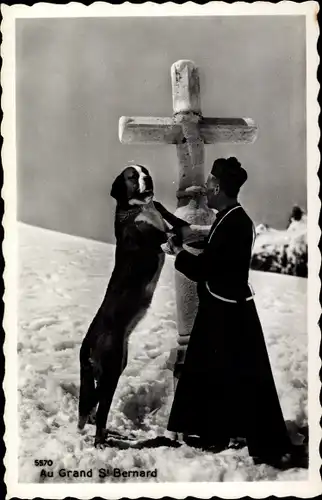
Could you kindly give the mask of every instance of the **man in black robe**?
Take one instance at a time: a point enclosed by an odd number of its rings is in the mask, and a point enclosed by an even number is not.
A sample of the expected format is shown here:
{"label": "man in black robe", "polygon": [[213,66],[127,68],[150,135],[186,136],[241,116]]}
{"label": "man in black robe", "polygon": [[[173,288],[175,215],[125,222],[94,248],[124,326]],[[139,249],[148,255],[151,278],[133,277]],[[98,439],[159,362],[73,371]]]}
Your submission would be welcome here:
{"label": "man in black robe", "polygon": [[199,436],[203,448],[219,452],[227,447],[231,437],[245,437],[250,455],[258,462],[276,463],[289,452],[291,446],[282,413],[260,322],[254,302],[252,290],[248,283],[249,271],[254,234],[254,224],[237,200],[239,190],[247,178],[247,174],[236,158],[215,160],[207,182],[208,207],[218,210],[216,219],[210,230],[203,252],[197,256],[186,251],[172,240],[169,246],[176,255],[175,268],[197,284],[199,307],[191,335],[181,376],[178,382],[168,424],[167,431]]}

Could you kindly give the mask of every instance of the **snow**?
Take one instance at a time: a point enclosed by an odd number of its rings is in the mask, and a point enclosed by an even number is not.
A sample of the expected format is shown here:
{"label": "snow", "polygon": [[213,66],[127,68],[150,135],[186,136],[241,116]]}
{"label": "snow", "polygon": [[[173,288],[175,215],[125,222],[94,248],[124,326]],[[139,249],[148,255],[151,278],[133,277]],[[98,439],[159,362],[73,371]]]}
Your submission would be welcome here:
{"label": "snow", "polygon": [[[60,477],[57,473],[60,468],[79,469],[93,468],[93,478],[80,478],[76,481],[137,481],[143,478],[112,478],[100,479],[95,471],[102,467],[117,467],[129,469],[158,469],[157,481],[238,481],[307,480],[307,469],[297,469],[282,472],[267,465],[254,465],[245,448],[241,450],[227,450],[216,455],[185,446],[175,449],[162,447],[141,450],[109,448],[98,450],[93,447],[94,426],[88,425],[82,433],[77,431],[77,417],[79,382],[79,349],[87,328],[103,297],[114,262],[114,246],[107,244],[49,231],[19,223],[19,311],[18,320],[20,445],[19,456],[19,482],[76,482],[75,478]],[[173,395],[172,372],[166,367],[170,350],[176,346],[176,323],[173,258],[168,256],[149,312],[133,333],[130,342],[129,363],[119,382],[107,425],[122,432],[130,431],[139,438],[145,439],[164,433]],[[251,281],[256,293],[256,302],[264,330],[278,392],[285,418],[302,425],[307,424],[307,348],[306,305],[307,279],[252,271]],[[39,478],[40,469],[34,466],[34,459],[51,459],[54,465],[46,469],[56,471],[53,478]]]}

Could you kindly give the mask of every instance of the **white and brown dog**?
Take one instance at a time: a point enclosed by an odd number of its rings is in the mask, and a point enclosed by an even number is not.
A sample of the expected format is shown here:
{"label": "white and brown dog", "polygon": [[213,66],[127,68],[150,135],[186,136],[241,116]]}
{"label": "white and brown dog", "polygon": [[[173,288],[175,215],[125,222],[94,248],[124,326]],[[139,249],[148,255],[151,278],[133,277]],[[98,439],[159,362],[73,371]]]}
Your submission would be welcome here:
{"label": "white and brown dog", "polygon": [[93,409],[98,405],[96,416],[96,430],[95,445],[104,444],[106,434],[105,426],[112,401],[119,378],[127,363],[128,341],[130,334],[146,313],[151,302],[165,259],[161,246],[166,242],[170,229],[167,223],[172,226],[172,230],[179,238],[183,227],[189,224],[167,211],[161,204],[153,200],[154,192],[152,179],[147,169],[140,165],[133,165],[125,168],[112,184],[111,195],[117,202],[115,217],[115,233],[116,241],[115,264],[103,301],[83,341],[80,352],[80,391],[78,428],[83,429]]}

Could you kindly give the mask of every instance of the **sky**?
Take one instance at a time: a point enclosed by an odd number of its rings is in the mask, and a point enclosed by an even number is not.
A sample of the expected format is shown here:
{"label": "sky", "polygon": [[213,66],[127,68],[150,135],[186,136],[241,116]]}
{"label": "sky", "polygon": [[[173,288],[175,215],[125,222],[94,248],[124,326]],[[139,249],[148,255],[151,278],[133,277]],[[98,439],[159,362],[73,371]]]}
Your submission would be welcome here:
{"label": "sky", "polygon": [[170,66],[179,59],[191,59],[199,66],[202,110],[204,117],[251,117],[259,127],[258,139],[252,145],[215,144],[206,146],[205,173],[209,172],[213,160],[218,157],[237,156],[248,173],[248,180],[242,189],[240,200],[256,224],[262,222],[277,228],[285,228],[292,205],[297,203],[306,209],[306,99],[305,16],[202,16],[198,17],[129,18],[21,19],[16,20],[16,102],[18,218],[23,222],[67,233],[113,243],[113,227],[115,200],[110,197],[111,184],[127,163],[133,161],[147,166],[154,178],[156,198],[171,210],[175,210],[178,170],[175,145],[123,145],[118,139],[118,121],[121,116],[172,116]]}

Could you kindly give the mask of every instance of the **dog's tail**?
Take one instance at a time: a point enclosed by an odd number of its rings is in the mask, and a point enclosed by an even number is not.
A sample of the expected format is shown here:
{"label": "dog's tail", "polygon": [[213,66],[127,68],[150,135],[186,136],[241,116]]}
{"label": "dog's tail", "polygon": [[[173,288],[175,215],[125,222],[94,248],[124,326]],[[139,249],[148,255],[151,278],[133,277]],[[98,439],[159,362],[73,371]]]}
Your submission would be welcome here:
{"label": "dog's tail", "polygon": [[97,403],[97,393],[95,385],[94,368],[90,356],[90,347],[85,338],[82,344],[80,351],[80,383],[79,406],[79,410],[78,429],[83,429],[93,409]]}

